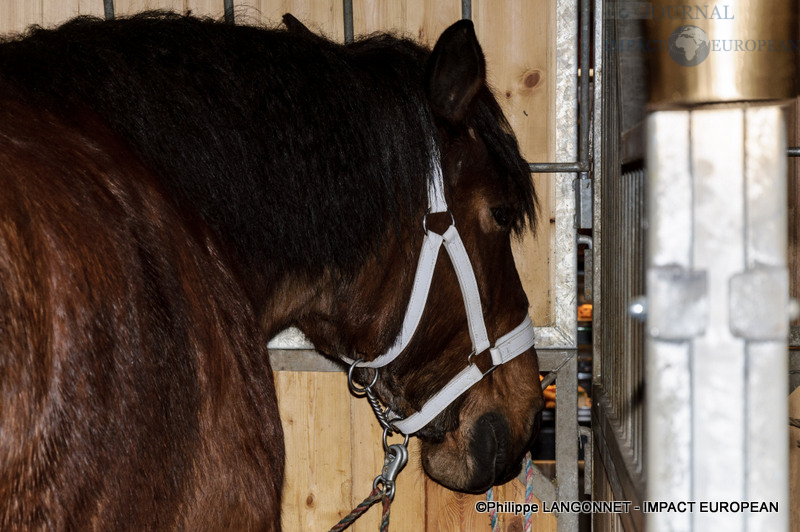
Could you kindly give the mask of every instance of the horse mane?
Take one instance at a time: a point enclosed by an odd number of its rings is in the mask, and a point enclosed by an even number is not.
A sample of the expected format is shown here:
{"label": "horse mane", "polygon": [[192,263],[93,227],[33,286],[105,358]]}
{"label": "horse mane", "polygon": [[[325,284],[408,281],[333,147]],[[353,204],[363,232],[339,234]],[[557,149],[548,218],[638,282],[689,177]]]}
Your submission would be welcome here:
{"label": "horse mane", "polygon": [[[54,30],[36,28],[0,43],[0,77],[19,87],[25,98],[67,116],[90,109],[130,142],[143,161],[160,175],[178,207],[195,210],[219,234],[224,234],[245,272],[261,272],[276,277],[289,273],[316,275],[327,269],[335,273],[354,272],[370,254],[376,253],[383,239],[425,209],[431,165],[438,157],[439,133],[424,96],[425,63],[430,51],[409,40],[386,34],[374,35],[344,46],[311,34],[237,25],[161,12],[151,12],[109,21],[81,16]],[[470,117],[474,131],[483,136],[492,157],[520,198],[517,228],[534,220],[535,197],[528,169],[496,101],[487,89],[482,92]]]}

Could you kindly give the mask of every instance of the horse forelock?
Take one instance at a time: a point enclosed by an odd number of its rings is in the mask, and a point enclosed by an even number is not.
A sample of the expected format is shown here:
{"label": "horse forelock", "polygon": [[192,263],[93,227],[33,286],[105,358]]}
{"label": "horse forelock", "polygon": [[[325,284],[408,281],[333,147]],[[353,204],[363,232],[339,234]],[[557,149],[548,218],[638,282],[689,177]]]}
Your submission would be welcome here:
{"label": "horse forelock", "polygon": [[512,229],[520,237],[526,228],[535,232],[537,225],[538,202],[528,164],[521,155],[518,143],[511,127],[496,100],[487,87],[477,98],[468,122],[469,126],[482,138],[489,154],[501,180],[501,186],[507,187],[516,201],[512,222]]}

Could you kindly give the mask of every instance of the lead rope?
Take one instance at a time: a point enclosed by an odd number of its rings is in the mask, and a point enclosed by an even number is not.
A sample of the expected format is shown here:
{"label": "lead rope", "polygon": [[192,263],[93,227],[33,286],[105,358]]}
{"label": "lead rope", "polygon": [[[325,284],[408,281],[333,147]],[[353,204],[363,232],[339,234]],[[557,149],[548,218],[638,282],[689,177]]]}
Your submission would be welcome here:
{"label": "lead rope", "polygon": [[[492,532],[499,532],[499,521],[496,508],[491,504],[489,514]],[[493,487],[491,487],[486,491],[486,496],[487,502],[493,502],[494,500]]]}
{"label": "lead rope", "polygon": [[[533,499],[533,463],[530,451],[528,451],[525,456],[526,483],[525,490],[525,496],[526,510],[524,518],[524,532],[531,532],[532,526],[532,511],[531,511]],[[499,520],[496,509],[493,504],[489,513],[492,532],[500,532]],[[487,502],[493,502],[494,499],[493,488],[490,488],[486,493]]]}
{"label": "lead rope", "polygon": [[338,532],[346,529],[373,505],[380,500],[382,501],[382,514],[379,532],[388,532],[390,506],[395,494],[395,482],[397,475],[407,462],[408,458],[407,444],[408,439],[402,444],[387,445],[388,430],[384,430],[384,438],[385,460],[381,473],[374,479],[372,491],[367,498],[358,505],[346,516],[337,523],[329,532]]}
{"label": "lead rope", "polygon": [[383,511],[380,526],[380,532],[388,532],[389,514],[391,500],[384,492],[384,490],[376,486],[365,500],[358,505],[347,515],[343,518],[334,526],[328,532],[339,532],[345,530],[373,505],[381,499],[383,502]]}

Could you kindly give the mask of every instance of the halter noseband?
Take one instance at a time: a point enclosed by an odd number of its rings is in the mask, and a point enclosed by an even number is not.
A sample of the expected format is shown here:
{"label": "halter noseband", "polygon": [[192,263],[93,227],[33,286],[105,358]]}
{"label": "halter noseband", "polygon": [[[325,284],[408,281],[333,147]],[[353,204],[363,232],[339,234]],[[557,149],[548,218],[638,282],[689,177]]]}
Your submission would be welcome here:
{"label": "halter noseband", "polygon": [[[498,366],[511,360],[534,345],[535,336],[533,324],[528,316],[514,329],[497,340],[493,348],[488,339],[477,282],[470,260],[445,200],[442,171],[437,161],[433,163],[434,170],[428,193],[429,208],[428,213],[450,213],[451,225],[440,235],[427,229],[427,214],[423,221],[425,233],[409,302],[400,332],[392,346],[383,354],[370,361],[364,362],[343,358],[354,366],[377,369],[387,365],[397,358],[408,345],[420,322],[427,300],[440,248],[444,245],[456,272],[464,303],[473,350],[467,358],[468,365],[435,394],[415,413],[404,419],[397,417],[388,419],[389,425],[401,433],[408,435],[419,431],[456,399]],[[488,352],[491,361],[480,360]]]}

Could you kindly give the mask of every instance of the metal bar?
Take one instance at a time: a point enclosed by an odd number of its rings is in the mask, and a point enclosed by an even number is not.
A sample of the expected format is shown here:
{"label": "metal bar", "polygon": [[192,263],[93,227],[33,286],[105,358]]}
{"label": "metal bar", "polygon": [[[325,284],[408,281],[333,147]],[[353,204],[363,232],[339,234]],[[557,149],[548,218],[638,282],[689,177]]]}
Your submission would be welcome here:
{"label": "metal bar", "polygon": [[345,370],[343,364],[326,358],[313,349],[275,349],[269,348],[270,365],[273,371],[301,371],[324,372],[340,372]]}
{"label": "metal bar", "polygon": [[790,157],[800,157],[800,146],[793,146],[787,148],[787,155]]}
{"label": "metal bar", "polygon": [[589,154],[590,110],[591,106],[590,95],[590,70],[592,6],[592,0],[581,0],[580,11],[580,53],[579,106],[579,161],[586,167],[589,163]]}
{"label": "metal bar", "polygon": [[533,173],[580,173],[588,171],[588,165],[578,162],[546,162],[542,163],[529,163],[529,171]]}
{"label": "metal bar", "polygon": [[593,460],[593,435],[591,427],[579,426],[579,437],[586,437],[586,442],[582,444],[584,451],[584,480],[583,493],[586,495],[592,495]]}
{"label": "metal bar", "polygon": [[467,19],[472,20],[472,0],[462,0],[461,5],[462,3],[462,19]]}
{"label": "metal bar", "polygon": [[[775,502],[784,508],[789,508],[789,466],[785,443],[788,438],[787,380],[788,352],[785,339],[788,333],[787,224],[786,179],[788,162],[783,155],[786,144],[783,112],[779,106],[755,106],[744,110],[745,126],[745,231],[747,279],[758,279],[760,272],[774,272],[781,288],[776,293],[753,284],[756,294],[746,302],[763,321],[753,320],[755,330],[746,330],[745,392],[746,400],[745,443],[745,496]],[[789,511],[783,512],[745,514],[745,529],[750,531],[761,530],[780,531],[789,529]],[[772,316],[772,324],[766,319],[772,308],[780,309]]]}
{"label": "metal bar", "polygon": [[[694,501],[692,487],[692,422],[691,371],[692,349],[690,342],[654,338],[648,334],[645,369],[646,373],[646,471],[651,472],[647,482],[645,500]],[[690,120],[688,110],[653,113],[648,119],[647,163],[648,173],[648,267],[680,266],[688,272],[692,267],[692,247],[693,205],[690,155],[691,151]],[[687,513],[665,513],[646,513],[648,530],[692,530],[691,515]],[[658,296],[647,286],[648,306],[652,303],[665,309],[670,305],[658,305]],[[649,311],[647,318],[651,324],[655,316]]]}
{"label": "metal bar", "polygon": [[[536,464],[533,465],[532,492],[540,501],[551,503],[557,500],[557,491],[555,485],[539,468]],[[520,475],[521,476],[525,475],[524,469]],[[526,484],[525,480],[521,479],[519,480],[525,484]]]}
{"label": "metal bar", "polygon": [[343,0],[343,19],[344,39],[346,44],[354,43],[354,24],[353,5],[352,0]]}
{"label": "metal bar", "polygon": [[104,14],[105,20],[112,20],[115,18],[114,7],[114,0],[104,0]]}
{"label": "metal bar", "polygon": [[[706,333],[692,340],[693,355],[690,365],[693,377],[691,381],[692,429],[691,453],[692,461],[692,500],[747,500],[746,496],[761,496],[746,491],[746,446],[743,440],[746,428],[746,397],[744,392],[747,354],[745,341],[732,335],[727,303],[730,299],[730,277],[742,271],[745,254],[745,184],[743,163],[746,153],[744,145],[744,118],[742,107],[697,110],[690,113],[691,192],[693,196],[692,269],[708,271],[708,325]],[[744,532],[744,514],[722,514],[700,513],[693,516],[694,531],[719,530]],[[777,481],[780,477],[779,471],[771,471]],[[786,436],[780,443],[785,446]]]}
{"label": "metal bar", "polygon": [[[573,356],[559,371],[556,388],[556,476],[558,487],[558,500],[563,502],[580,500],[580,493],[578,479],[578,434],[577,411],[577,356]],[[557,532],[574,532],[578,530],[578,513],[560,513],[557,519]]]}
{"label": "metal bar", "polygon": [[234,7],[234,0],[224,0],[223,5],[224,3],[224,18],[225,22],[231,24],[235,24]]}

